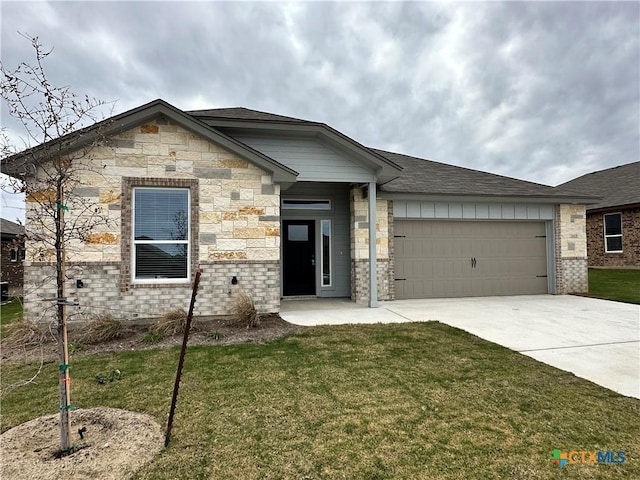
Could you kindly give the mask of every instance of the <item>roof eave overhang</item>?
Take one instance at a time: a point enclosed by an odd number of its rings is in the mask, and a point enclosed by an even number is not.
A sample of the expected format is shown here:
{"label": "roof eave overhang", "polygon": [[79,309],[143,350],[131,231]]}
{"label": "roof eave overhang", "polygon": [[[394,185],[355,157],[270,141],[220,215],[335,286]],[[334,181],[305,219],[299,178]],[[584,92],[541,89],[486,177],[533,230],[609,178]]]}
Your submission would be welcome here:
{"label": "roof eave overhang", "polygon": [[598,199],[593,197],[570,197],[560,196],[556,197],[529,195],[490,195],[468,194],[416,193],[391,192],[379,191],[378,197],[384,199],[402,201],[419,201],[442,202],[481,203],[518,203],[541,204],[587,204],[594,203]]}
{"label": "roof eave overhang", "polygon": [[[226,135],[207,124],[189,115],[165,101],[159,99],[134,109],[115,116],[91,126],[47,143],[48,147],[55,147],[55,156],[64,156],[85,147],[101,139],[121,133],[163,115],[187,130],[226,149],[272,174],[273,182],[295,182],[298,173],[263,154]],[[2,160],[1,172],[13,176],[18,175],[18,168],[32,162],[40,162],[51,156],[51,149],[41,145],[17,154]]]}
{"label": "roof eave overhang", "polygon": [[587,213],[589,214],[610,212],[627,210],[640,208],[640,202],[635,202],[637,203],[633,203],[618,205],[605,206],[594,208],[587,208]]}
{"label": "roof eave overhang", "polygon": [[296,135],[304,135],[325,138],[334,144],[352,154],[362,163],[372,169],[375,173],[378,183],[385,183],[398,177],[402,169],[399,165],[325,124],[316,122],[297,122],[293,121],[255,120],[234,119],[200,116],[196,116],[203,122],[215,128],[232,128],[256,130],[271,131]]}

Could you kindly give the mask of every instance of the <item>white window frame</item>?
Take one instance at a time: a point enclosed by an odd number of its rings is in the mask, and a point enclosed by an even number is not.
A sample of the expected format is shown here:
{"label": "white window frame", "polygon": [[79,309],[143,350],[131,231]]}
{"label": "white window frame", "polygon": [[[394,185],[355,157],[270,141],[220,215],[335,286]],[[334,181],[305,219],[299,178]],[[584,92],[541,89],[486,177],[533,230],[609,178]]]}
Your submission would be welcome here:
{"label": "white window frame", "polygon": [[18,249],[14,248],[11,248],[10,253],[10,262],[13,263],[17,263],[18,261],[19,253]]}
{"label": "white window frame", "polygon": [[[332,285],[333,274],[332,261],[332,238],[333,234],[332,229],[332,223],[330,219],[321,219],[320,222],[320,267],[321,287],[331,287]],[[329,283],[327,284],[324,283],[324,247],[322,239],[323,239],[323,227],[326,222],[329,226],[329,254],[328,258],[329,276]]]}
{"label": "white window frame", "polygon": [[[623,236],[622,213],[620,212],[610,212],[612,213],[607,213],[603,215],[603,227],[604,239],[605,253],[623,253]],[[620,219],[620,234],[607,234],[606,217],[610,215],[618,215]],[[607,239],[612,238],[616,238],[618,237],[620,238],[620,242],[621,248],[618,250],[608,250],[608,244]]]}
{"label": "white window frame", "polygon": [[[167,284],[189,282],[191,278],[191,224],[192,220],[191,215],[191,189],[187,187],[141,186],[132,187],[131,198],[132,205],[131,216],[131,279],[134,284]],[[174,190],[187,191],[187,240],[156,240],[152,241],[140,240],[136,240],[135,236],[136,190]],[[136,246],[142,244],[187,244],[186,273],[186,277],[182,278],[136,278]]]}

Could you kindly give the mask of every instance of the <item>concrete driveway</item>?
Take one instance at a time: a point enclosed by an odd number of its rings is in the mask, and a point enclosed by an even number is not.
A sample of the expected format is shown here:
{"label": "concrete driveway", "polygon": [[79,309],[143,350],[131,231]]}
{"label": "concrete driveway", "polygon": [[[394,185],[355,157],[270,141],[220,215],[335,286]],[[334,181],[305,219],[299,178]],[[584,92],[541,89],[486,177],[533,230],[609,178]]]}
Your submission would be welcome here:
{"label": "concrete driveway", "polygon": [[348,301],[334,301],[316,300],[309,302],[283,302],[281,317],[290,322],[303,325],[358,323],[382,323],[436,320],[524,354],[550,365],[569,372],[627,396],[640,398],[640,306],[616,302],[572,296],[535,295],[531,296],[493,297],[450,299],[404,300],[382,303],[378,309],[363,308]]}

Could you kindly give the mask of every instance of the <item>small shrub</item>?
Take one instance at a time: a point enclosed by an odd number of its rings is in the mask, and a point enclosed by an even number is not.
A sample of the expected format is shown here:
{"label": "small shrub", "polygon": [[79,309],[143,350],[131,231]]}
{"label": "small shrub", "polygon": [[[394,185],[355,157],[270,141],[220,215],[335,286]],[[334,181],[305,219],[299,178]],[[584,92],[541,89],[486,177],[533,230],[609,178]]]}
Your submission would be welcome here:
{"label": "small shrub", "polygon": [[68,343],[67,347],[68,351],[68,353],[72,354],[84,350],[85,347],[83,343],[77,341],[73,341]]}
{"label": "small shrub", "polygon": [[104,384],[113,382],[115,380],[120,380],[123,375],[120,370],[116,369],[111,371],[108,375],[104,375],[101,373],[96,374],[95,377],[97,383]]}
{"label": "small shrub", "polygon": [[254,302],[251,296],[240,289],[235,295],[232,302],[231,309],[237,323],[248,328],[253,328],[259,326],[260,322],[260,317],[256,310]]}
{"label": "small shrub", "polygon": [[142,343],[148,344],[152,344],[159,343],[164,338],[161,334],[156,331],[152,329],[147,332],[143,335],[141,336],[140,341]]}
{"label": "small shrub", "polygon": [[128,331],[123,321],[110,314],[96,314],[88,324],[86,328],[80,337],[81,341],[90,344],[105,342],[119,338],[125,335]]}
{"label": "small shrub", "polygon": [[[163,337],[172,336],[184,333],[186,327],[187,313],[184,309],[177,308],[165,312],[158,320],[152,329]],[[197,330],[198,326],[196,321],[192,317],[191,330]]]}
{"label": "small shrub", "polygon": [[8,345],[19,347],[31,347],[46,344],[47,342],[55,340],[55,336],[44,326],[32,320],[23,318],[14,321],[6,327],[6,341]]}
{"label": "small shrub", "polygon": [[205,337],[212,340],[220,340],[225,336],[221,333],[216,331],[212,332],[209,332],[205,334]]}

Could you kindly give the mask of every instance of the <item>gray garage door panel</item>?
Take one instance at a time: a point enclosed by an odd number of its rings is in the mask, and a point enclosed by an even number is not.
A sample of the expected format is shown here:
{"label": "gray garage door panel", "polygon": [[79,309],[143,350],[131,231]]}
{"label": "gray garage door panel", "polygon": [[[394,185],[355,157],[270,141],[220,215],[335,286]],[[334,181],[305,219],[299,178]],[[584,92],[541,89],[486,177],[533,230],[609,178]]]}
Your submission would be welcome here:
{"label": "gray garage door panel", "polygon": [[[397,299],[504,295],[537,294],[548,293],[545,227],[544,222],[483,222],[408,220],[396,220],[394,226],[396,295]],[[474,268],[471,258],[477,259]]]}

